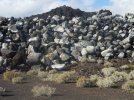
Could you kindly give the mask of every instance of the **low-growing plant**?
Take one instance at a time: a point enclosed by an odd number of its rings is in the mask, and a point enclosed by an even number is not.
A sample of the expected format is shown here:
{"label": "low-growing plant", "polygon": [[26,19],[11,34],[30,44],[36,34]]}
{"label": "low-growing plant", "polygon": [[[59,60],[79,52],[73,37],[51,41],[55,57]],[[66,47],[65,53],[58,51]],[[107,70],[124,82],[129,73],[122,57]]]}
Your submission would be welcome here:
{"label": "low-growing plant", "polygon": [[48,73],[47,78],[42,79],[45,81],[54,81],[58,83],[66,83],[70,78],[71,80],[72,76],[73,78],[76,72],[74,71],[67,71],[63,72],[51,73]]}
{"label": "low-growing plant", "polygon": [[5,71],[7,72],[3,73],[3,76],[4,80],[12,80],[12,78],[20,77],[24,75],[20,72],[12,71]]}
{"label": "low-growing plant", "polygon": [[91,83],[92,82],[96,82],[97,80],[101,78],[101,77],[96,74],[95,75],[91,75],[90,78]]}
{"label": "low-growing plant", "polygon": [[127,80],[134,80],[134,70],[132,71],[128,74]]}
{"label": "low-growing plant", "polygon": [[50,87],[47,85],[45,86],[35,86],[32,88],[32,92],[35,97],[47,95],[45,96],[51,96],[55,93],[56,89],[57,88]]}
{"label": "low-growing plant", "polygon": [[101,70],[104,75],[105,76],[109,76],[115,72],[116,70],[116,68],[112,67],[107,67],[109,68],[104,68]]}
{"label": "low-growing plant", "polygon": [[57,78],[56,77],[54,81],[56,81],[58,83],[65,83],[74,76],[75,72],[76,71],[66,71],[68,72],[64,72],[60,74],[59,75]]}
{"label": "low-growing plant", "polygon": [[54,69],[52,70],[51,71],[50,69],[49,74],[53,74],[58,73],[58,71]]}
{"label": "low-growing plant", "polygon": [[96,85],[101,88],[105,88],[115,86],[115,82],[109,77],[104,77],[106,78],[101,78],[97,80]]}
{"label": "low-growing plant", "polygon": [[4,94],[6,91],[6,89],[2,87],[0,87],[0,96]]}
{"label": "low-growing plant", "polygon": [[76,87],[90,87],[91,86],[91,82],[90,79],[83,76],[79,78],[76,82]]}
{"label": "low-growing plant", "polygon": [[22,82],[23,78],[24,77],[14,77],[16,78],[12,78],[12,82],[13,84],[20,83]]}
{"label": "low-growing plant", "polygon": [[40,78],[47,78],[47,77],[49,73],[44,71],[38,71],[37,77],[38,76]]}
{"label": "low-growing plant", "polygon": [[108,61],[104,63],[104,67],[113,67],[113,63],[112,62],[108,62]]}
{"label": "low-growing plant", "polygon": [[[114,77],[115,75],[115,80],[120,81],[123,81],[127,79],[128,75],[125,71],[120,71],[122,72],[115,71],[113,74]],[[115,82],[116,82],[117,81],[115,81]]]}
{"label": "low-growing plant", "polygon": [[130,80],[126,82],[122,85],[122,89],[126,91],[134,93],[134,80]]}
{"label": "low-growing plant", "polygon": [[28,73],[25,73],[29,76],[37,75],[38,74],[38,70],[32,69],[26,72]]}

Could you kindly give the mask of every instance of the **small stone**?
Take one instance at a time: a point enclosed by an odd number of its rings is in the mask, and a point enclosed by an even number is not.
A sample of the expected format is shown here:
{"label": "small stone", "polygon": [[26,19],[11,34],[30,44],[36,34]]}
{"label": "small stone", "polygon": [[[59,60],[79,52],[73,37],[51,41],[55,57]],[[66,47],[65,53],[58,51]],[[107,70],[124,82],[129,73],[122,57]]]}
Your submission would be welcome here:
{"label": "small stone", "polygon": [[86,48],[89,54],[93,54],[95,51],[95,47],[93,46],[87,46]]}
{"label": "small stone", "polygon": [[61,18],[57,15],[55,15],[51,18],[57,21],[61,20],[59,19]]}
{"label": "small stone", "polygon": [[112,49],[107,49],[103,51],[102,50],[101,54],[104,58],[107,54],[112,52]]}
{"label": "small stone", "polygon": [[60,57],[62,61],[66,61],[70,59],[70,56],[69,55],[65,53],[61,53],[60,56]]}
{"label": "small stone", "polygon": [[0,32],[0,42],[3,38],[3,34],[4,33]]}
{"label": "small stone", "polygon": [[56,65],[52,65],[50,66],[54,69],[62,70],[66,68],[66,65],[64,64],[54,64]]}
{"label": "small stone", "polygon": [[65,31],[63,27],[62,26],[58,26],[56,27],[55,27],[54,31],[63,33]]}
{"label": "small stone", "polygon": [[81,52],[81,53],[83,56],[87,55],[88,52],[86,48],[83,48]]}
{"label": "small stone", "polygon": [[34,52],[30,53],[27,57],[27,63],[30,64],[39,64],[41,59],[41,53],[35,53]]}
{"label": "small stone", "polygon": [[124,58],[125,54],[126,53],[122,52],[120,53],[119,53],[118,57],[120,58]]}
{"label": "small stone", "polygon": [[105,26],[104,29],[104,31],[108,30],[109,26]]}

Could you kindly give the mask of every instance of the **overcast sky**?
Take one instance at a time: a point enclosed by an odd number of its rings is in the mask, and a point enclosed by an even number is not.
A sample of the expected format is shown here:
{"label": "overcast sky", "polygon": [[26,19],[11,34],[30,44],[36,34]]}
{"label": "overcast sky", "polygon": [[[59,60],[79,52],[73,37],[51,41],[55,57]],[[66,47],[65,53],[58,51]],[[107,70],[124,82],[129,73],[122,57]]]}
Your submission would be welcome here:
{"label": "overcast sky", "polygon": [[53,8],[57,8],[56,7],[65,5],[70,6],[74,8],[78,8],[82,10],[90,12],[91,11],[96,11],[100,9],[109,9],[115,14],[120,14],[124,15],[124,14],[129,12],[130,13],[134,13],[134,0],[0,0],[0,16],[11,17],[9,16],[20,17],[29,16],[35,14],[43,13],[49,11]]}

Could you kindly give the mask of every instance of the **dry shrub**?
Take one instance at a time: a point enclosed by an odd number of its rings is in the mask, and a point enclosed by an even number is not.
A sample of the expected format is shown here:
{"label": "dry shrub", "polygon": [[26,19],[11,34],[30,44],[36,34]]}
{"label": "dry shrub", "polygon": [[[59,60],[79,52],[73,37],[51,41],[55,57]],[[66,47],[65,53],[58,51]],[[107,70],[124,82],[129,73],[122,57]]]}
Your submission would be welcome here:
{"label": "dry shrub", "polygon": [[129,92],[134,93],[134,80],[130,80],[126,82],[122,85],[122,89]]}
{"label": "dry shrub", "polygon": [[37,76],[40,78],[47,78],[48,74],[48,72],[40,71],[39,70]]}
{"label": "dry shrub", "polygon": [[116,70],[116,68],[112,67],[107,67],[109,68],[104,68],[101,70],[104,75],[105,76],[109,76],[115,72]]}
{"label": "dry shrub", "polygon": [[51,96],[55,93],[56,89],[57,88],[49,87],[48,85],[46,86],[35,86],[32,88],[32,92],[35,97],[46,95],[47,96]]}
{"label": "dry shrub", "polygon": [[122,72],[115,71],[111,76],[108,77],[112,80],[112,81],[116,83],[122,81],[126,80],[126,79],[128,75],[127,73],[122,71]]}
{"label": "dry shrub", "polygon": [[127,80],[134,80],[134,70],[132,71],[128,74]]}
{"label": "dry shrub", "polygon": [[74,76],[76,72],[74,71],[67,71],[65,72],[56,72],[52,73],[52,72],[47,74],[47,77],[42,80],[47,81],[54,81],[58,83],[66,83],[67,81],[73,77],[74,77]]}
{"label": "dry shrub", "polygon": [[25,73],[29,76],[37,75],[38,74],[38,70],[32,69],[26,72],[28,73]]}
{"label": "dry shrub", "polygon": [[54,81],[56,81],[58,83],[65,83],[73,77],[75,73],[75,71],[66,71],[68,72],[64,72],[58,75],[57,74],[58,78],[57,76]]}
{"label": "dry shrub", "polygon": [[101,77],[96,74],[95,75],[91,75],[90,78],[91,83],[92,82],[96,82],[97,80],[101,78]]}
{"label": "dry shrub", "polygon": [[20,83],[22,82],[23,78],[24,77],[14,77],[16,78],[12,78],[12,82],[13,84]]}
{"label": "dry shrub", "polygon": [[58,71],[54,69],[52,70],[51,71],[50,69],[49,74],[53,74],[58,73]]}
{"label": "dry shrub", "polygon": [[0,96],[4,94],[6,90],[5,88],[1,87],[0,88]]}
{"label": "dry shrub", "polygon": [[12,71],[5,71],[7,72],[3,73],[3,76],[4,80],[12,80],[12,78],[20,77],[24,75],[20,72]]}
{"label": "dry shrub", "polygon": [[107,62],[104,63],[104,67],[113,67],[113,63],[107,61]]}
{"label": "dry shrub", "polygon": [[104,77],[106,78],[101,78],[97,80],[96,85],[101,88],[105,88],[115,86],[115,82],[109,77]]}
{"label": "dry shrub", "polygon": [[91,82],[90,79],[83,76],[79,78],[76,82],[76,87],[90,87],[91,86]]}

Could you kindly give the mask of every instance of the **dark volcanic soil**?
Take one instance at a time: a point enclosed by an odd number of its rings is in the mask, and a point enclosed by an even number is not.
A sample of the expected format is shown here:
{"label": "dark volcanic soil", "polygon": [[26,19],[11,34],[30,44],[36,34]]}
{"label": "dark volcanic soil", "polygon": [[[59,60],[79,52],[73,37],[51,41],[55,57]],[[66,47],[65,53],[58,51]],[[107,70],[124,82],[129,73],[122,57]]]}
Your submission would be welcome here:
{"label": "dark volcanic soil", "polygon": [[[43,82],[37,79],[38,78],[31,77],[33,78],[27,77],[27,78],[24,83],[20,84],[13,85],[12,83],[7,81],[3,81],[1,74],[0,76],[0,85],[1,87],[5,87],[7,90],[6,94],[4,96],[0,96],[0,100],[134,100],[134,94],[130,94],[122,91],[122,90],[114,88],[112,88],[100,89],[95,87],[91,88],[76,88],[74,83],[67,84],[58,84],[50,82]],[[31,91],[32,87],[36,85],[39,84],[48,84],[49,86],[56,87],[56,94],[54,96],[50,97],[43,96],[39,97],[33,97]]]}

